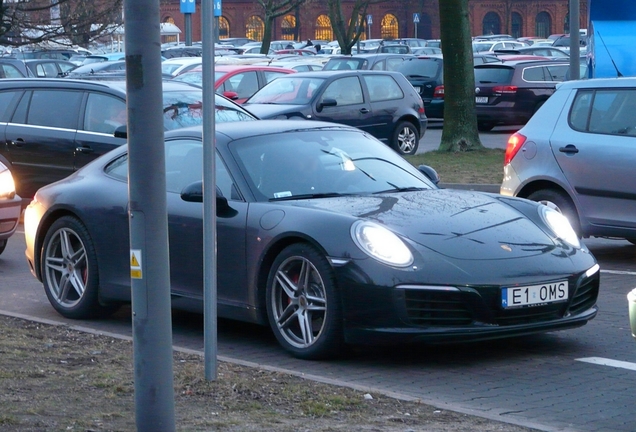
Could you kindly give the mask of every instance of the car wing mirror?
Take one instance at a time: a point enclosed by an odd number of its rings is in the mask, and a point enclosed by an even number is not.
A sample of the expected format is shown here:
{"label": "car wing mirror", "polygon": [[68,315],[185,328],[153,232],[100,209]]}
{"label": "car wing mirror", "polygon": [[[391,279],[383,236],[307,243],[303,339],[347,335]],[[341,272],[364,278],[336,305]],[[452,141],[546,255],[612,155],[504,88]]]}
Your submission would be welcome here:
{"label": "car wing mirror", "polygon": [[[181,200],[188,202],[194,202],[203,203],[203,181],[197,181],[184,187],[180,194]],[[224,197],[220,189],[216,186],[216,200],[217,216],[222,217],[231,217],[237,214],[238,212],[231,208],[226,197]]]}
{"label": "car wing mirror", "polygon": [[418,170],[426,176],[432,182],[436,185],[440,182],[440,178],[438,174],[435,169],[427,165],[418,165]]}
{"label": "car wing mirror", "polygon": [[331,98],[326,98],[324,99],[318,103],[317,108],[317,112],[321,112],[324,107],[326,107],[337,106],[337,102],[335,99]]}
{"label": "car wing mirror", "polygon": [[116,138],[120,138],[127,139],[127,127],[126,125],[122,125],[122,126],[117,127],[115,131],[114,130],[114,135]]}
{"label": "car wing mirror", "polygon": [[231,100],[235,100],[239,98],[239,96],[237,92],[230,91],[226,91],[222,93],[223,95],[224,96]]}

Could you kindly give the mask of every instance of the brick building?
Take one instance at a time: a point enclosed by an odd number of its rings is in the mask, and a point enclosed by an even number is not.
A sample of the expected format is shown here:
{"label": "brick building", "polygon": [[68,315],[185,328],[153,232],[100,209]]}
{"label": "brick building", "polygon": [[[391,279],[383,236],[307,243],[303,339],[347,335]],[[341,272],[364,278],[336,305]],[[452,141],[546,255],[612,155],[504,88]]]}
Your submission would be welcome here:
{"label": "brick building", "polygon": [[[516,37],[527,36],[537,36],[546,37],[551,34],[567,32],[569,0],[469,0],[469,12],[473,35],[490,34],[510,34]],[[366,25],[363,38],[382,38],[417,37],[436,40],[440,35],[438,5],[438,0],[389,0],[369,6],[368,13],[371,17],[371,23]],[[288,15],[276,19],[272,40],[282,39],[299,41],[308,39],[335,40],[327,13],[326,0],[312,0]],[[254,0],[223,0],[218,30],[221,39],[228,37],[249,37],[258,41],[263,38],[264,18],[263,8]],[[185,19],[180,10],[180,0],[161,0],[161,21],[175,23],[184,33]],[[192,41],[201,40],[200,0],[196,3],[196,13],[192,14]],[[580,28],[586,28],[587,0],[580,0]],[[352,0],[342,0],[343,9],[346,15]],[[414,14],[418,14],[419,23],[414,23]]]}

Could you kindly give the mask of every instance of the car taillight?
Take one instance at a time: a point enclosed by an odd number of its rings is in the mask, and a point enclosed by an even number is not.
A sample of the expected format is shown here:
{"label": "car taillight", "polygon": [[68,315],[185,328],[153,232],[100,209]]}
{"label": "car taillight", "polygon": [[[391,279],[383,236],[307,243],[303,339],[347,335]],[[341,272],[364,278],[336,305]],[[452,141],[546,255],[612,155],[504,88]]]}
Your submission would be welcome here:
{"label": "car taillight", "polygon": [[504,160],[504,166],[510,163],[511,161],[516,155],[525,142],[527,138],[523,135],[519,133],[514,133],[508,140]]}
{"label": "car taillight", "polygon": [[517,91],[518,87],[516,86],[496,86],[492,88],[493,93],[504,94],[515,94]]}
{"label": "car taillight", "polygon": [[442,85],[435,87],[433,97],[443,99],[444,97],[444,86]]}

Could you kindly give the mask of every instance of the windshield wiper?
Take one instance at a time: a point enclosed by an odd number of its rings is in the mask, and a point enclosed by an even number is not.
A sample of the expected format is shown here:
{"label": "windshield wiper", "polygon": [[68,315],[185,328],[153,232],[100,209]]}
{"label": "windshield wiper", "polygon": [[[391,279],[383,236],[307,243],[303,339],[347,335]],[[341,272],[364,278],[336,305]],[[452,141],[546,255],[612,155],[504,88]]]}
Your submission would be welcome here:
{"label": "windshield wiper", "polygon": [[352,194],[344,193],[330,192],[328,193],[304,194],[284,196],[285,197],[271,198],[269,200],[270,202],[291,200],[302,199],[326,198],[343,196]]}
{"label": "windshield wiper", "polygon": [[430,190],[430,188],[422,187],[398,187],[391,184],[393,188],[385,190],[374,192],[374,194],[386,193],[397,192],[410,192],[415,191]]}

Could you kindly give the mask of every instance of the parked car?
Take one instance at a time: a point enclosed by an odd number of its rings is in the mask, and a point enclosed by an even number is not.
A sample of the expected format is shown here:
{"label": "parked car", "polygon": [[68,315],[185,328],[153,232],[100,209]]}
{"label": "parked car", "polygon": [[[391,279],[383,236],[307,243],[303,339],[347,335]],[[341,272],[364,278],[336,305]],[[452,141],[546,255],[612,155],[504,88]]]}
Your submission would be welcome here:
{"label": "parked car", "polygon": [[72,78],[76,79],[94,75],[103,74],[116,73],[120,74],[125,72],[126,63],[125,60],[117,60],[115,61],[105,61],[90,63],[76,67],[76,68],[69,71],[66,75],[67,78]]}
{"label": "parked car", "polygon": [[[0,80],[0,159],[11,171],[16,183],[16,191],[22,198],[31,198],[39,187],[63,178],[107,151],[124,143],[126,139],[114,137],[114,131],[126,123],[125,106],[126,81],[101,81],[58,79],[27,79]],[[166,131],[202,123],[201,108],[202,94],[200,88],[180,83],[163,81],[164,125]],[[217,112],[217,122],[255,118],[232,102],[219,97],[216,104],[225,108],[222,112]]]}
{"label": "parked car", "polygon": [[[440,55],[422,55],[415,58],[406,59],[396,70],[404,75],[421,97],[423,101],[426,113],[428,118],[444,118],[444,92],[443,69],[443,57]],[[477,53],[473,55],[474,64],[501,63],[501,60],[497,56],[490,54]]]}
{"label": "parked car", "polygon": [[473,52],[477,53],[488,52],[494,52],[500,50],[518,49],[524,47],[529,46],[524,43],[513,40],[477,40],[472,42],[472,46]]}
{"label": "parked car", "polygon": [[23,60],[5,57],[0,57],[0,78],[15,78],[32,77],[33,73],[27,68]]}
{"label": "parked car", "polygon": [[[323,122],[262,120],[246,124],[239,122],[216,125],[217,295],[219,317],[268,325],[282,347],[292,355],[306,360],[341,356],[346,343],[387,344],[484,340],[560,330],[584,325],[596,315],[600,267],[561,214],[538,203],[492,194],[437,188],[427,176],[371,136],[355,128]],[[93,319],[114,312],[122,303],[131,301],[127,147],[122,146],[62,181],[40,189],[25,213],[26,256],[31,271],[42,283],[53,309],[68,319]],[[202,130],[199,126],[165,133],[167,208],[172,308],[198,312],[203,311]]]}
{"label": "parked car", "polygon": [[307,119],[328,121],[356,126],[385,142],[400,154],[414,154],[417,150],[420,138],[424,135],[428,122],[421,99],[401,73],[388,71],[326,71],[322,70],[282,76],[266,85],[245,102],[244,106],[261,119]]}
{"label": "parked car", "polygon": [[281,60],[283,61],[271,60],[263,63],[263,65],[288,69],[291,69],[297,72],[306,72],[323,70],[324,64],[321,62],[312,59],[306,60],[303,59],[299,60]]}
{"label": "parked car", "polygon": [[426,47],[428,46],[427,41],[426,39],[414,38],[399,38],[401,39],[396,39],[391,42],[405,44],[409,46],[413,49],[421,47]]}
{"label": "parked car", "polygon": [[222,38],[217,41],[217,43],[224,45],[231,45],[235,47],[239,47],[244,45],[250,42],[255,42],[253,39],[245,37],[233,37],[231,38]]}
{"label": "parked car", "polygon": [[84,56],[81,65],[85,65],[87,64],[104,62],[109,61],[125,61],[125,52],[112,52],[110,53],[95,54]]}
{"label": "parked car", "polygon": [[[215,89],[216,93],[221,94],[237,103],[243,103],[258,90],[277,77],[296,72],[291,69],[260,65],[216,65],[214,70],[215,74]],[[202,67],[196,67],[189,71],[174,77],[173,81],[181,82],[199,86],[203,86],[203,71]]]}
{"label": "parked car", "polygon": [[[488,131],[497,125],[506,125],[525,124],[555,91],[557,83],[564,81],[568,75],[569,63],[551,60],[533,61],[509,61],[475,66],[475,84],[476,112],[479,131]],[[581,70],[585,70],[584,64]]]}
{"label": "parked car", "polygon": [[[22,198],[16,194],[15,183],[11,172],[7,166],[0,161],[0,255],[5,250],[8,240],[15,232],[19,224],[22,211]],[[0,111],[3,109],[0,106]]]}
{"label": "parked car", "polygon": [[569,60],[570,53],[555,47],[537,46],[527,46],[529,47],[518,48],[510,53],[521,54],[530,54],[538,56],[548,57],[553,59],[562,60]]}
{"label": "parked car", "polygon": [[23,61],[27,67],[35,77],[42,78],[52,78],[61,77],[66,75],[78,66],[69,61],[56,59],[28,59]]}
{"label": "parked car", "polygon": [[412,54],[417,56],[424,55],[442,55],[442,51],[441,48],[435,47],[415,47],[417,48],[412,48]]}
{"label": "parked car", "polygon": [[177,57],[173,58],[164,60],[161,64],[162,73],[164,76],[167,75],[174,77],[182,73],[186,72],[202,65],[202,57]]}
{"label": "parked car", "polygon": [[559,85],[556,91],[535,114],[526,125],[510,138],[504,162],[504,178],[500,193],[510,196],[518,196],[541,202],[560,211],[568,217],[572,225],[581,236],[601,236],[624,238],[636,245],[636,187],[633,174],[636,163],[636,116],[636,77],[569,81]]}
{"label": "parked car", "polygon": [[402,62],[409,58],[413,58],[413,55],[409,54],[385,53],[364,53],[362,54],[332,56],[324,65],[323,70],[387,70],[394,71],[398,69]]}

